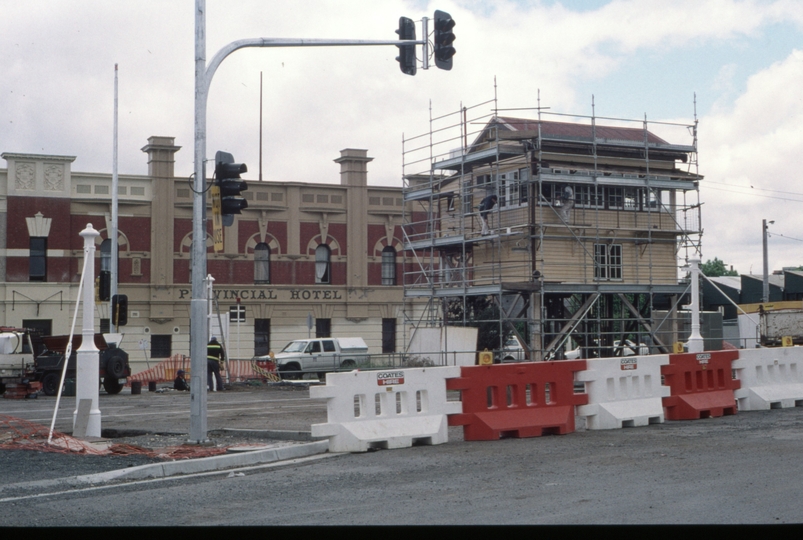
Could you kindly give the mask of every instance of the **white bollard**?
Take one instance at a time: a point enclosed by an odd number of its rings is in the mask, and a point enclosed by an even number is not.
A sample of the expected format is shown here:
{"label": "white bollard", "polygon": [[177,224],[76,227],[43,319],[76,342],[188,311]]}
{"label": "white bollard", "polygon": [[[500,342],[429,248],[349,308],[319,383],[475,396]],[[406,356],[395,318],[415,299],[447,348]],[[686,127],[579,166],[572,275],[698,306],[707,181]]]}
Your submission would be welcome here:
{"label": "white bollard", "polygon": [[446,379],[460,377],[460,366],[406,369],[392,369],[384,371],[356,371],[340,373],[328,373],[326,386],[310,387],[311,398],[327,398],[327,424],[312,424],[312,436],[317,437],[330,437],[330,452],[362,452],[378,448],[387,449],[409,447],[415,444],[441,444],[448,441],[447,415],[462,412],[462,405],[459,401],[447,402]]}
{"label": "white bollard", "polygon": [[99,399],[99,352],[94,342],[94,315],[95,311],[94,290],[94,268],[95,238],[100,234],[89,224],[80,234],[84,239],[84,259],[87,263],[82,278],[83,282],[82,319],[82,343],[77,351],[76,382],[76,409],[74,413],[73,429],[75,429],[78,418],[79,406],[82,400],[89,400],[91,404],[86,429],[86,437],[101,437],[101,414],[98,403]]}
{"label": "white bollard", "polygon": [[803,347],[783,347],[779,348],[768,348],[739,350],[739,358],[731,363],[741,384],[740,389],[734,391],[740,411],[763,410],[803,406]]}
{"label": "white bollard", "polygon": [[616,429],[624,427],[644,426],[655,423],[663,423],[665,419],[662,398],[670,396],[670,388],[661,384],[661,366],[669,364],[669,355],[651,355],[593,359],[587,360],[587,369],[577,373],[576,380],[585,383],[589,400],[588,404],[576,407],[578,416],[587,417],[587,429]]}

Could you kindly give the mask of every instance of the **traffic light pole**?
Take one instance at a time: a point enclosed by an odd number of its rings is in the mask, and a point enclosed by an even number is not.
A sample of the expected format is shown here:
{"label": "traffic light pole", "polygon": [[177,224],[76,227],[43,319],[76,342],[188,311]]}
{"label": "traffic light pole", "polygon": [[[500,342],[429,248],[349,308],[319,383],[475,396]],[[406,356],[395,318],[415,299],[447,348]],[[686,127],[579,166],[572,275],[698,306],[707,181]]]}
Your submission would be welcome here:
{"label": "traffic light pole", "polygon": [[207,441],[207,418],[206,349],[208,338],[208,330],[206,324],[206,303],[204,283],[207,273],[206,248],[205,191],[206,121],[208,92],[215,72],[224,59],[236,50],[251,47],[308,47],[341,46],[376,46],[423,45],[424,70],[428,67],[429,47],[427,37],[427,18],[423,18],[423,40],[351,40],[254,38],[234,41],[225,46],[206,65],[205,24],[205,0],[195,0],[195,125],[193,219],[191,256],[192,268],[192,289],[190,311],[191,411],[189,442],[201,444]]}

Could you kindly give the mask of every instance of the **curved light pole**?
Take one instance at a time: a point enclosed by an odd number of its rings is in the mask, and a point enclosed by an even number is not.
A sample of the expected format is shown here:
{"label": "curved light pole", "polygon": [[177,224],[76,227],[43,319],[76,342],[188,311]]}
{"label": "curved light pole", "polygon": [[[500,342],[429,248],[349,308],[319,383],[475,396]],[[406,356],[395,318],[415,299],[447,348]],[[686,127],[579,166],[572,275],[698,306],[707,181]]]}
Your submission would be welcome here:
{"label": "curved light pole", "polygon": [[202,443],[207,441],[207,424],[206,347],[208,339],[208,331],[206,323],[206,303],[204,283],[207,273],[206,253],[205,192],[206,119],[208,91],[215,72],[225,58],[238,49],[250,47],[358,46],[423,45],[424,70],[428,68],[429,45],[428,38],[428,18],[422,18],[423,40],[362,40],[296,39],[254,38],[234,41],[225,46],[206,64],[205,29],[205,0],[195,0],[195,119],[194,170],[193,220],[191,257],[192,271],[192,288],[190,312],[191,400],[190,442]]}

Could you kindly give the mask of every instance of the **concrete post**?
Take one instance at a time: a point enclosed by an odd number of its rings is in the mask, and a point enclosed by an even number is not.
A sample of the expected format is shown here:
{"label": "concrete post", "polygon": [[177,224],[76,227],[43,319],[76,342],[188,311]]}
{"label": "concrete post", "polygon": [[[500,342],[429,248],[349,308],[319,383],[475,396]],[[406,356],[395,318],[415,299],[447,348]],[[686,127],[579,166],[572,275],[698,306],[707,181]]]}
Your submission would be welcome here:
{"label": "concrete post", "polygon": [[84,239],[84,250],[85,270],[82,276],[83,284],[82,317],[82,343],[77,352],[76,387],[76,409],[74,413],[74,430],[78,415],[78,406],[82,400],[90,400],[91,404],[86,433],[86,437],[101,437],[101,414],[98,407],[99,393],[99,352],[94,342],[94,315],[95,311],[94,290],[95,273],[94,268],[95,240],[99,233],[93,227],[91,223],[80,234]]}
{"label": "concrete post", "polygon": [[690,305],[691,315],[691,333],[687,343],[689,353],[704,352],[704,343],[700,331],[700,313],[699,290],[699,267],[700,259],[689,259],[691,283],[691,301]]}

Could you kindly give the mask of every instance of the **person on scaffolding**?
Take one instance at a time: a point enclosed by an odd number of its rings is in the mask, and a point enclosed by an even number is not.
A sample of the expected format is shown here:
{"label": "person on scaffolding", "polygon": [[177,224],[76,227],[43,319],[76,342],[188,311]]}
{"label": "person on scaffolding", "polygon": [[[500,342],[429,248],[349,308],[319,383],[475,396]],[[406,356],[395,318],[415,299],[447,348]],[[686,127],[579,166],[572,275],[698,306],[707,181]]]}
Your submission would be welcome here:
{"label": "person on scaffolding", "polygon": [[482,224],[482,230],[481,234],[484,236],[489,234],[490,232],[488,224],[488,215],[497,203],[498,199],[497,195],[493,194],[484,198],[480,203],[479,207],[478,207]]}
{"label": "person on scaffolding", "polygon": [[[208,390],[213,391],[224,390],[223,382],[220,373],[220,369],[225,361],[225,353],[222,345],[218,342],[216,337],[213,335],[207,346],[207,354]],[[214,373],[214,382],[213,380]]]}
{"label": "person on scaffolding", "polygon": [[180,391],[189,391],[190,387],[188,383],[185,378],[185,370],[178,370],[176,374],[176,378],[174,380],[174,384],[173,389]]}

